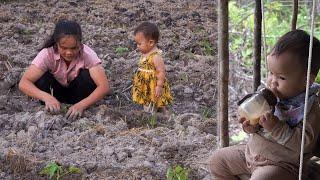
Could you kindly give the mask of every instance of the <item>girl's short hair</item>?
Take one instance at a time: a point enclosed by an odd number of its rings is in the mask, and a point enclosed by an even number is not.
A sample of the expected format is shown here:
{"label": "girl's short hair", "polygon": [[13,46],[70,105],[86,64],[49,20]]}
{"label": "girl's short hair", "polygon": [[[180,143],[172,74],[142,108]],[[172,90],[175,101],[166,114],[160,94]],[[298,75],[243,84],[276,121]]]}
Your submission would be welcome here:
{"label": "girl's short hair", "polygon": [[51,47],[53,46],[55,51],[57,51],[57,42],[62,38],[69,35],[74,36],[77,41],[81,43],[82,39],[82,31],[80,26],[76,21],[61,19],[63,20],[60,20],[56,23],[55,28],[53,33],[45,43],[41,49]]}
{"label": "girl's short hair", "polygon": [[[309,50],[310,36],[307,32],[297,29],[299,30],[294,30],[287,33],[280,38],[277,42],[273,48],[270,55],[274,55],[278,56],[285,52],[291,53],[298,57],[299,62],[304,69],[305,72],[307,72],[308,60]],[[311,74],[316,75],[317,75],[318,72],[320,67],[320,43],[318,39],[314,37],[313,38],[312,58],[311,61]]]}
{"label": "girl's short hair", "polygon": [[153,23],[149,22],[144,22],[142,23],[137,27],[136,28],[134,31],[134,35],[135,35],[140,32],[143,33],[144,36],[148,39],[154,40],[157,43],[159,39],[160,34],[159,31],[158,27]]}

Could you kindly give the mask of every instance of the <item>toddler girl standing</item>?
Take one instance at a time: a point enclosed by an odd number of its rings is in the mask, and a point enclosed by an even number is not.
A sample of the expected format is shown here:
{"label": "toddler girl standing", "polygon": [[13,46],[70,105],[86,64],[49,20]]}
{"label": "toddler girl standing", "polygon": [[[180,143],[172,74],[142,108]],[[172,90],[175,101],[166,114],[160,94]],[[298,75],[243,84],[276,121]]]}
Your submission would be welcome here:
{"label": "toddler girl standing", "polygon": [[150,109],[157,108],[156,110],[162,110],[166,115],[167,111],[165,106],[171,103],[173,99],[171,95],[169,86],[167,81],[165,77],[165,68],[164,61],[162,57],[162,51],[157,48],[157,44],[159,37],[159,31],[156,25],[152,23],[148,22],[144,22],[135,29],[134,34],[134,39],[137,44],[139,50],[142,54],[138,64],[138,69],[133,79],[132,97],[134,102],[143,105],[145,110],[150,111]]}

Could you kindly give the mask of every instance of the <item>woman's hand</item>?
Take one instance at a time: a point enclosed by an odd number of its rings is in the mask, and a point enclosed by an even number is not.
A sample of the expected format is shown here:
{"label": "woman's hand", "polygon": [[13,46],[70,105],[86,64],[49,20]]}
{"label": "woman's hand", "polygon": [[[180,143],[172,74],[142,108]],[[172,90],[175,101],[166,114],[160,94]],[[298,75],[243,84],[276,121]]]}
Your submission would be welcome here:
{"label": "woman's hand", "polygon": [[60,110],[60,102],[54,97],[50,95],[48,95],[44,101],[45,103],[45,110],[46,110],[53,113],[58,113]]}
{"label": "woman's hand", "polygon": [[85,108],[85,107],[80,104],[82,103],[77,103],[73,105],[68,109],[68,110],[66,114],[67,119],[71,119],[74,120],[78,118],[79,117],[81,117]]}
{"label": "woman's hand", "polygon": [[267,113],[260,117],[259,124],[265,129],[270,132],[271,132],[274,127],[279,120],[272,112],[267,112]]}
{"label": "woman's hand", "polygon": [[243,124],[242,125],[242,127],[245,132],[250,134],[255,133],[260,130],[259,124],[253,125],[250,124],[250,121],[243,117],[242,117],[240,118],[239,119],[239,123]]}
{"label": "woman's hand", "polygon": [[156,86],[155,93],[156,98],[159,98],[162,94],[163,88],[159,86]]}

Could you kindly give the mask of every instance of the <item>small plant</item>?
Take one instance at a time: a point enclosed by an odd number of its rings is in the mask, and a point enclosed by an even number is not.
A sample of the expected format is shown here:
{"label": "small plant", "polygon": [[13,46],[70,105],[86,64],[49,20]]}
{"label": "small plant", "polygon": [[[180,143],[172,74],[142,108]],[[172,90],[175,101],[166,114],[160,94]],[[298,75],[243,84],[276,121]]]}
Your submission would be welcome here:
{"label": "small plant", "polygon": [[197,26],[199,27],[196,27],[195,32],[198,33],[204,33],[205,32],[205,28],[201,26]]}
{"label": "small plant", "polygon": [[120,56],[121,56],[128,52],[130,50],[126,47],[122,47],[120,46],[116,48],[115,53]]}
{"label": "small plant", "polygon": [[68,174],[82,174],[82,172],[79,168],[72,166],[70,166],[66,169],[59,165],[55,162],[50,162],[47,166],[42,169],[39,174],[42,175],[48,175],[50,179],[60,180],[62,177]]}
{"label": "small plant", "polygon": [[155,127],[157,123],[157,118],[156,114],[152,114],[149,118],[149,123],[151,127],[151,128],[155,128]]}
{"label": "small plant", "polygon": [[209,40],[207,39],[200,41],[200,45],[203,50],[204,54],[204,55],[208,56],[212,56],[214,52],[213,48]]}
{"label": "small plant", "polygon": [[207,107],[206,106],[202,113],[202,117],[206,118],[210,118],[211,117],[213,113],[211,108]]}
{"label": "small plant", "polygon": [[60,110],[62,114],[66,114],[70,106],[71,105],[65,104],[61,104]]}
{"label": "small plant", "polygon": [[166,174],[167,180],[187,180],[187,179],[190,169],[181,167],[180,165],[176,165],[178,166],[173,167],[175,168],[169,167]]}
{"label": "small plant", "polygon": [[179,80],[181,80],[183,82],[188,82],[189,80],[189,78],[187,74],[180,74],[179,76]]}
{"label": "small plant", "polygon": [[58,112],[54,112],[47,110],[47,113],[51,115],[66,114],[68,110],[71,106],[72,105],[67,104],[63,104],[63,102],[60,106],[60,111]]}

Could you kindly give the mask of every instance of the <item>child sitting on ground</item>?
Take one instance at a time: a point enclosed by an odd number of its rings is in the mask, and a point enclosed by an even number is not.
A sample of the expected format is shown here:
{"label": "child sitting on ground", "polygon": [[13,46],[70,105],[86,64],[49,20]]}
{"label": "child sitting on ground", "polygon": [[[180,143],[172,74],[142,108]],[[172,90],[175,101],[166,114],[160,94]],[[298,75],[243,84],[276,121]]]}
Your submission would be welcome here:
{"label": "child sitting on ground", "polygon": [[161,55],[162,51],[157,48],[157,45],[159,37],[159,31],[156,25],[152,23],[148,22],[144,22],[135,29],[134,34],[134,39],[137,44],[139,50],[142,54],[138,64],[138,70],[134,76],[133,81],[132,95],[133,101],[144,106],[145,111],[153,111],[153,108],[158,108],[156,110],[162,110],[164,114],[168,113],[165,106],[172,102],[172,98],[169,87],[168,83],[165,77],[165,66],[164,61]]}
{"label": "child sitting on ground", "polygon": [[[278,98],[274,113],[269,112],[260,117],[258,125],[250,125],[248,120],[243,117],[239,117],[239,121],[242,125],[244,131],[251,134],[247,145],[237,145],[216,150],[210,158],[209,169],[214,180],[229,180],[238,179],[236,175],[247,174],[251,174],[251,180],[272,180],[281,179],[285,180],[298,179],[300,150],[301,143],[303,112],[304,114],[304,101],[307,76],[308,55],[310,36],[305,32],[301,30],[295,30],[285,34],[278,41],[268,57],[267,60],[269,74],[267,80],[268,87]],[[318,39],[313,38],[313,44],[309,93],[307,116],[305,134],[304,159],[304,165],[312,157],[319,133],[320,129],[320,98],[317,93],[320,86],[314,82],[318,72],[320,64],[320,43]]]}

